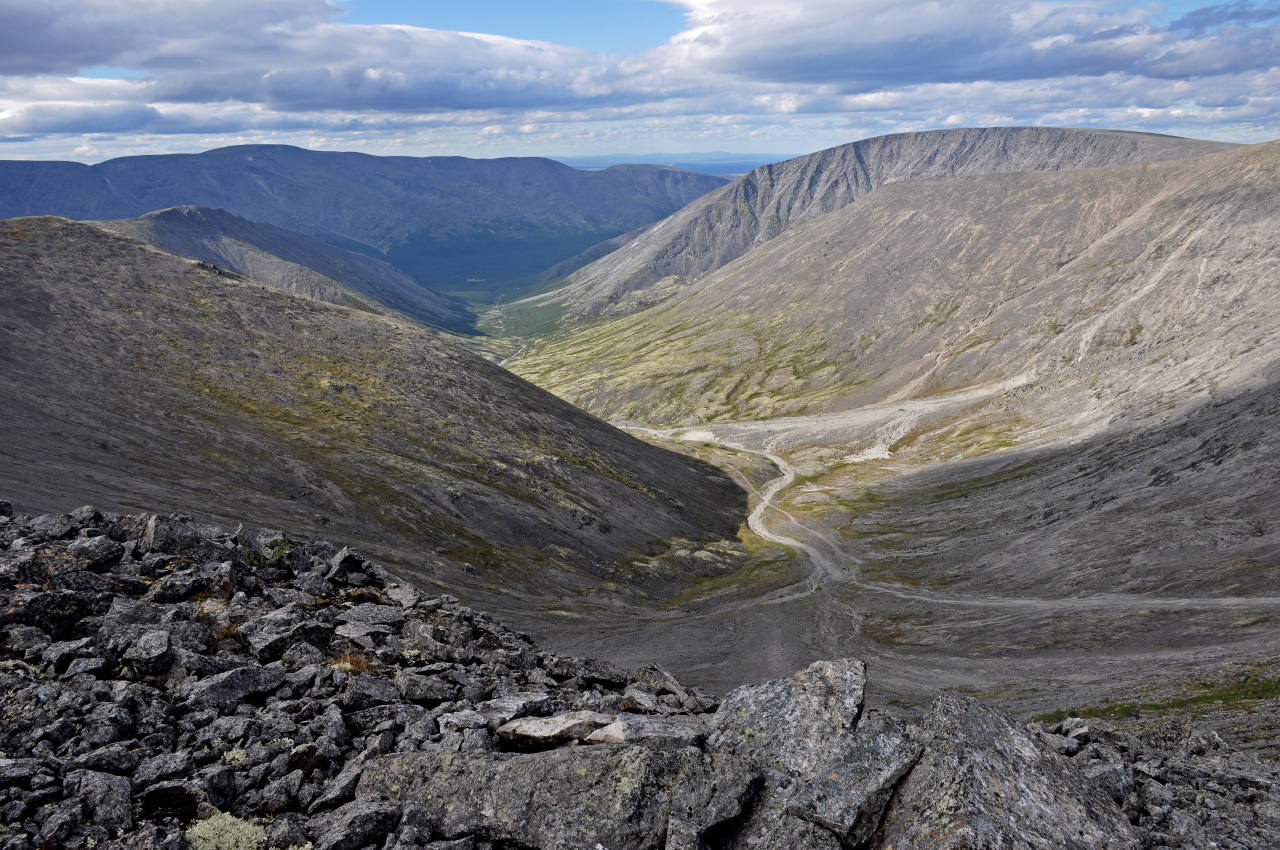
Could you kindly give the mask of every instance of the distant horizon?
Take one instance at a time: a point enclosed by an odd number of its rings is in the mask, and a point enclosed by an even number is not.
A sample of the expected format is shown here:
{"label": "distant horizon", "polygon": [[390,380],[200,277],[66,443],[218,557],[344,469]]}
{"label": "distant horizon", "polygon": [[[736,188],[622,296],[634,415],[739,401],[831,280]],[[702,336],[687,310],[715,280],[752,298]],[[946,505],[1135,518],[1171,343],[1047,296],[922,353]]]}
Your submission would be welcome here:
{"label": "distant horizon", "polygon": [[[751,160],[772,161],[803,156],[817,151],[756,153],[751,152],[714,150],[679,152],[665,151],[566,155],[535,153],[511,155],[476,156],[471,154],[446,152],[422,154],[390,153],[377,153],[351,148],[317,148],[289,142],[260,141],[221,145],[200,149],[177,149],[163,152],[125,153],[100,159],[89,160],[71,157],[0,157],[0,161],[23,162],[68,162],[91,166],[118,159],[151,156],[196,156],[218,150],[240,147],[286,147],[313,152],[336,153],[354,153],[375,156],[422,158],[443,157],[460,157],[474,159],[532,158],[550,160],[569,165],[573,162],[609,162],[615,164],[668,164],[646,161],[668,158],[679,160],[704,160],[710,163],[725,160]],[[4,154],[4,148],[0,146],[0,154]]]}
{"label": "distant horizon", "polygon": [[[363,154],[373,156],[424,158],[439,157],[460,157],[472,159],[533,158],[553,160],[583,170],[590,170],[623,164],[651,164],[681,167],[686,166],[656,160],[716,161],[756,161],[763,164],[799,157],[847,144],[887,135],[968,129],[1041,127],[1047,129],[1069,129],[1097,132],[1116,132],[1168,136],[1245,145],[1280,140],[1280,127],[1275,136],[1251,142],[1203,135],[1193,136],[1120,127],[1096,127],[1060,125],[1009,124],[966,127],[927,127],[914,130],[894,131],[853,138],[824,147],[794,152],[730,150],[719,149],[680,151],[631,151],[572,154],[537,153],[479,155],[475,152],[444,151],[416,154],[399,151],[386,152],[352,147],[314,147],[294,141],[268,140],[237,142],[196,149],[187,148],[119,154],[101,158],[5,156],[5,147],[0,143],[0,161],[43,162],[69,162],[91,166],[112,160],[148,156],[195,156],[222,149],[241,147],[288,147],[315,152]],[[590,166],[574,165],[574,162],[594,164]]]}

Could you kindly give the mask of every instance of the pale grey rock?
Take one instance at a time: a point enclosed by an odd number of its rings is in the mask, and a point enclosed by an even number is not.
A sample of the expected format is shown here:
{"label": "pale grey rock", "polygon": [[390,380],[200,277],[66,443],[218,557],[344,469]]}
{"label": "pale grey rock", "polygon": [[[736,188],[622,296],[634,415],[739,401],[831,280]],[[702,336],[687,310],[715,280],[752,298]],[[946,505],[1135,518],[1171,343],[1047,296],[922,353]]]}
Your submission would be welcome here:
{"label": "pale grey rock", "polygon": [[577,747],[501,757],[485,754],[447,752],[439,748],[372,759],[360,783],[358,794],[419,802],[445,837],[477,833],[492,841],[517,843],[530,848],[608,847],[612,850],[658,850],[673,818],[679,818],[682,833],[696,837],[739,814],[753,787],[753,773],[708,760],[697,749],[663,750],[622,746],[618,747]]}
{"label": "pale grey rock", "polygon": [[737,688],[723,699],[713,718],[709,747],[748,753],[773,769],[796,775],[813,773],[832,758],[834,744],[851,736],[860,716],[866,679],[865,664],[856,660],[815,662],[790,678]]}
{"label": "pale grey rock", "polygon": [[522,692],[485,701],[478,704],[475,709],[486,719],[489,728],[496,728],[514,719],[529,716],[544,716],[552,711],[551,699],[546,693],[532,692]]}
{"label": "pale grey rock", "polygon": [[706,722],[701,718],[681,716],[652,716],[624,714],[586,737],[585,742],[589,744],[627,744],[658,748],[679,748],[699,745],[707,736]]}
{"label": "pale grey rock", "polygon": [[496,732],[499,738],[507,741],[518,748],[543,748],[557,745],[574,740],[583,740],[597,730],[612,723],[616,716],[581,710],[544,717],[526,717],[514,720],[499,726]]}
{"label": "pale grey rock", "polygon": [[909,739],[902,729],[884,723],[877,732],[860,727],[851,745],[835,744],[841,751],[840,757],[813,776],[802,780],[787,806],[788,812],[829,830],[845,847],[859,847],[867,844],[880,824],[888,802],[900,782],[915,765],[923,750],[921,745]]}

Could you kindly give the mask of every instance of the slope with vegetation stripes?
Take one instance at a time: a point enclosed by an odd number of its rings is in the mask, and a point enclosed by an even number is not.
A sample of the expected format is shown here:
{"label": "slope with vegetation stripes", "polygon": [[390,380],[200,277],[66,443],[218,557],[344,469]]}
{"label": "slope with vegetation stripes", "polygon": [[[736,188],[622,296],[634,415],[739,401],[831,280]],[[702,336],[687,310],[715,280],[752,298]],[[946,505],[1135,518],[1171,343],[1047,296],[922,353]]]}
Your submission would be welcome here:
{"label": "slope with vegetation stripes", "polygon": [[221,148],[200,154],[126,157],[90,166],[66,162],[0,162],[0,217],[49,214],[78,219],[126,218],[185,204],[223,209],[251,220],[269,223],[387,259],[420,282],[438,289],[487,288],[490,295],[514,281],[524,280],[602,240],[659,219],[725,182],[723,178],[655,166],[619,166],[598,172],[583,172],[550,160],[534,158],[477,160],[460,157],[383,157],[352,153],[313,151],[284,146],[258,145]]}
{"label": "slope with vegetation stripes", "polygon": [[401,563],[410,558],[421,580],[447,583],[463,580],[526,596],[599,586],[601,574],[648,587],[678,585],[684,576],[634,577],[616,567],[637,552],[654,554],[677,540],[705,541],[733,535],[744,515],[745,494],[715,468],[647,446],[415,325],[301,298],[246,280],[221,276],[207,268],[86,224],[44,217],[0,222],[0,394],[6,405],[0,428],[0,485],[34,511],[69,501],[252,517],[260,524],[343,536]]}
{"label": "slope with vegetation stripes", "polygon": [[658,301],[805,220],[848,206],[882,185],[944,176],[1031,171],[1055,171],[1170,159],[1231,148],[1227,144],[1140,133],[1050,128],[979,128],[899,134],[872,138],[755,169],[726,187],[710,193],[650,227],[621,248],[573,273],[566,288],[538,298],[537,304],[559,304],[569,322],[627,313]]}
{"label": "slope with vegetation stripes", "polygon": [[1185,398],[1188,386],[1227,388],[1245,381],[1276,352],[1280,270],[1280,143],[1269,143],[1186,160],[1062,173],[1031,173],[920,181],[886,186],[843,210],[812,219],[727,266],[679,296],[641,313],[584,327],[543,343],[511,365],[517,372],[604,417],[671,423],[752,419],[826,411],[1004,381],[1027,384],[1018,395],[1056,405],[1045,416],[1068,416],[1094,426],[1127,407],[1164,408]]}
{"label": "slope with vegetation stripes", "polygon": [[148,243],[165,252],[202,261],[303,296],[382,315],[396,311],[424,323],[454,329],[469,327],[473,315],[462,300],[446,298],[423,287],[394,266],[366,255],[338,248],[305,235],[266,224],[247,220],[221,210],[186,206],[157,211],[138,218],[95,222],[98,226]]}
{"label": "slope with vegetation stripes", "polygon": [[[551,340],[512,365],[516,371],[602,417],[662,423],[707,423],[693,433],[784,455],[797,471],[796,486],[780,494],[770,520],[777,532],[813,543],[840,565],[818,604],[862,611],[860,634],[845,632],[823,651],[868,656],[865,640],[946,656],[963,672],[972,657],[1071,658],[1070,652],[1122,647],[1135,680],[1171,662],[1201,664],[1211,657],[1249,658],[1275,643],[1280,586],[1280,487],[1280,141],[1172,162],[1057,173],[991,175],[886,185],[847,208],[800,224],[661,305]],[[1086,674],[1071,667],[1061,673],[1068,682]]]}

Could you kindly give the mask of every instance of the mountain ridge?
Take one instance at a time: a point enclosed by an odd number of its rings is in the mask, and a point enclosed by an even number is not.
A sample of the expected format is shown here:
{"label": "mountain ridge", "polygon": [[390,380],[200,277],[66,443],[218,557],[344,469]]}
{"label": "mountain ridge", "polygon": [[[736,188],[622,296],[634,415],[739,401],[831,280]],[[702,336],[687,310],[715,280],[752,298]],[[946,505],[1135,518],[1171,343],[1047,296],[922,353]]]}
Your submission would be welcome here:
{"label": "mountain ridge", "polygon": [[464,302],[441,296],[423,287],[395,267],[367,255],[341,249],[302,234],[259,222],[252,222],[224,211],[188,205],[153,211],[139,218],[87,222],[147,243],[168,253],[200,260],[302,296],[382,315],[394,312],[425,323],[452,330],[467,330],[474,318]]}
{"label": "mountain ridge", "polygon": [[467,289],[468,278],[492,278],[493,285],[522,282],[600,241],[657,219],[726,181],[722,178],[655,166],[621,166],[589,173],[543,158],[388,157],[267,145],[244,145],[198,153],[123,157],[96,164],[0,161],[0,218],[49,214],[84,220],[131,218],[182,204],[224,209],[243,218],[267,223],[385,259],[420,282],[438,290]]}
{"label": "mountain ridge", "polygon": [[883,184],[944,176],[1003,172],[1063,170],[1138,161],[1154,161],[1231,148],[1230,144],[1122,131],[1021,127],[927,131],[874,137],[755,169],[731,184],[705,196],[650,227],[630,243],[569,275],[565,288],[530,299],[533,303],[559,305],[566,311],[562,324],[631,312],[657,302],[785,231],[795,223],[845,207]]}

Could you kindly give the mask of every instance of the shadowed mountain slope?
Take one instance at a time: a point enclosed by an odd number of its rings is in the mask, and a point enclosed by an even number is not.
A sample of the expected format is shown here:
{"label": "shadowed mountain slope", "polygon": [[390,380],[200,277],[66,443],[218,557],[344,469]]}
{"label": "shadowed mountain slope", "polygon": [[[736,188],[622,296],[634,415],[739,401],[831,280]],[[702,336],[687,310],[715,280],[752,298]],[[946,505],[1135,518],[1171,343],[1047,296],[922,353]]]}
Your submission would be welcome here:
{"label": "shadowed mountain slope", "polygon": [[568,286],[537,301],[563,305],[570,321],[628,313],[658,301],[782,233],[798,222],[843,208],[884,184],[947,176],[1029,171],[1054,171],[1171,159],[1230,148],[1228,144],[1128,132],[1048,128],[980,128],[887,135],[868,139],[754,169],[728,186],[705,196],[652,226],[621,248],[570,275]]}
{"label": "shadowed mountain slope", "polygon": [[194,205],[222,209],[251,220],[269,223],[387,259],[420,282],[437,289],[464,290],[484,283],[491,289],[528,278],[600,241],[665,216],[725,182],[724,178],[655,166],[619,166],[596,172],[583,172],[550,160],[534,158],[477,160],[460,157],[381,157],[355,153],[312,151],[286,146],[257,145],[222,148],[200,154],[123,157],[91,166],[61,162],[0,162],[0,217],[51,214],[77,219],[130,218],[173,206]]}
{"label": "shadowed mountain slope", "polygon": [[261,524],[341,535],[413,567],[422,581],[480,584],[527,598],[598,585],[602,572],[623,583],[635,578],[617,566],[637,553],[658,553],[677,538],[702,541],[733,535],[744,513],[745,496],[725,475],[707,465],[645,445],[416,325],[293,296],[252,281],[233,279],[96,227],[52,217],[0,222],[0,395],[6,402],[0,429],[0,485],[32,510],[84,500],[108,506],[199,512],[217,517],[249,516]]}
{"label": "shadowed mountain slope", "polygon": [[302,296],[382,315],[395,311],[425,323],[453,329],[469,327],[472,314],[463,302],[431,292],[394,266],[369,256],[341,249],[304,235],[270,225],[246,220],[221,210],[186,206],[157,211],[135,219],[122,219],[90,223],[145,242],[165,252],[200,260]]}

